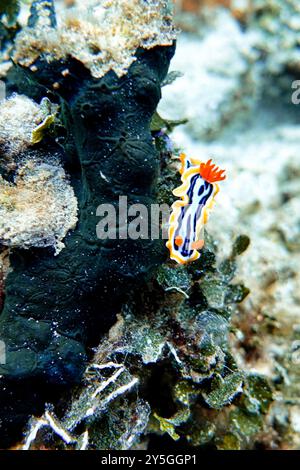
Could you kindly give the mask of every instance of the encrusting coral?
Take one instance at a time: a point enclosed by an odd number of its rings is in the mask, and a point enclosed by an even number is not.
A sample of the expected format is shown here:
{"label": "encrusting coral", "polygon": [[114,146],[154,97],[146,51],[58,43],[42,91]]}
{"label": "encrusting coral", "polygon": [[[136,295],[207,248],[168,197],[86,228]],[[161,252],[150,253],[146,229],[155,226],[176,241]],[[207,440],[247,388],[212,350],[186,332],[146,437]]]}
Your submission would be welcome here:
{"label": "encrusting coral", "polygon": [[57,254],[64,246],[62,241],[70,230],[75,228],[77,221],[77,214],[78,206],[74,191],[67,181],[65,173],[63,169],[53,156],[47,155],[45,161],[40,161],[41,154],[36,161],[33,154],[27,155],[28,161],[19,166],[13,183],[8,182],[0,176],[0,243],[5,246],[22,248],[54,246]]}
{"label": "encrusting coral", "polygon": [[23,152],[42,139],[42,130],[50,126],[54,121],[58,106],[52,104],[47,98],[43,98],[40,105],[24,95],[14,94],[7,99],[0,101],[1,110],[0,119],[0,142],[1,158],[8,159]]}
{"label": "encrusting coral", "polygon": [[90,70],[93,77],[99,78],[105,75],[109,70],[113,70],[119,77],[125,74],[130,66],[136,59],[135,53],[138,48],[150,49],[159,45],[171,45],[176,37],[176,32],[172,22],[172,8],[168,1],[164,0],[143,1],[137,0],[90,0],[86,2],[80,2],[74,7],[56,16],[51,1],[34,2],[32,10],[35,15],[29,23],[18,35],[15,42],[14,60],[23,65],[30,66],[42,53],[48,62],[61,59],[66,60],[69,56],[78,60]]}
{"label": "encrusting coral", "polygon": [[10,97],[1,101],[0,128],[0,146],[1,156],[0,167],[3,175],[14,173],[13,181],[8,181],[0,176],[0,243],[5,246],[23,248],[53,246],[57,253],[65,246],[62,241],[68,232],[76,227],[78,205],[73,189],[69,183],[58,156],[47,152],[37,151],[32,148],[41,142],[49,127],[54,123],[58,107],[50,102],[48,98],[43,98],[39,105],[27,96],[13,93]]}

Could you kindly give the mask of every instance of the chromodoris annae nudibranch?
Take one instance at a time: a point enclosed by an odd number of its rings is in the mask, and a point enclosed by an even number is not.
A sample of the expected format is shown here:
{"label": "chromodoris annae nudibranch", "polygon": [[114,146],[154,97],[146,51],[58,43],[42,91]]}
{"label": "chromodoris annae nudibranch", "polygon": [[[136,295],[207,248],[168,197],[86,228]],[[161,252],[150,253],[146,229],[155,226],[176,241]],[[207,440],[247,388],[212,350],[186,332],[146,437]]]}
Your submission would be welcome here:
{"label": "chromodoris annae nudibranch", "polygon": [[196,158],[189,158],[184,154],[180,154],[181,166],[180,170],[182,185],[174,190],[173,194],[181,199],[174,202],[172,206],[172,210],[169,221],[168,238],[166,245],[170,252],[170,258],[181,264],[197,260],[200,256],[199,252],[204,245],[204,241],[201,235],[204,225],[207,223],[209,210],[213,207],[215,197],[219,191],[219,185],[216,183],[225,179],[225,170],[221,170],[213,163],[211,159],[204,163]]}

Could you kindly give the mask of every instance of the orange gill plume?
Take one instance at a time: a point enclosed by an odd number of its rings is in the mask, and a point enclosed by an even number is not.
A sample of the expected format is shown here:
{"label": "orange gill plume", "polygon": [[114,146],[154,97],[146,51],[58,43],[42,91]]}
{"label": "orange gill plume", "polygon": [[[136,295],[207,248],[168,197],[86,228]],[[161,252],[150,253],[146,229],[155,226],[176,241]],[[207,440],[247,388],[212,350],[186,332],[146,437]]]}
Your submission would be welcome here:
{"label": "orange gill plume", "polygon": [[201,163],[200,165],[199,172],[202,178],[206,181],[210,183],[212,183],[224,180],[226,177],[225,173],[224,175],[225,170],[222,170],[214,164],[212,164],[212,158],[205,163]]}

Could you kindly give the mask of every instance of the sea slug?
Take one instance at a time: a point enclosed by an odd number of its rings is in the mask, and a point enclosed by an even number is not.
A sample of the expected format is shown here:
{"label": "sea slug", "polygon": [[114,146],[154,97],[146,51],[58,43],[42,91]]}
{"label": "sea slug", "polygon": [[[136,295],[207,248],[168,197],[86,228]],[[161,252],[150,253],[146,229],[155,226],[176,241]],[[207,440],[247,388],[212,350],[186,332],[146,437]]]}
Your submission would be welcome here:
{"label": "sea slug", "polygon": [[215,182],[225,180],[224,170],[220,170],[210,160],[205,163],[195,158],[188,158],[185,154],[181,154],[181,167],[180,169],[182,185],[174,190],[173,194],[181,199],[174,202],[172,206],[172,211],[169,222],[169,238],[166,245],[170,252],[170,258],[181,264],[197,260],[200,256],[199,250],[203,247],[204,243],[201,232],[208,219],[208,211],[212,208],[216,194],[219,192],[219,187]]}

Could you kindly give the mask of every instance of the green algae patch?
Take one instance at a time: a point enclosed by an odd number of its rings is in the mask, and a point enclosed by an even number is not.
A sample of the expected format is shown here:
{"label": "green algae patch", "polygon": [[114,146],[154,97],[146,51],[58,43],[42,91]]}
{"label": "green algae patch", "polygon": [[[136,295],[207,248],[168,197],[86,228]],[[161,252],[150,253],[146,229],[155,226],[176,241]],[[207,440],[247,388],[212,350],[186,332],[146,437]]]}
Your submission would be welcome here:
{"label": "green algae patch", "polygon": [[213,390],[211,392],[204,396],[205,401],[211,408],[218,409],[222,409],[226,405],[230,404],[238,393],[242,392],[243,376],[241,373],[238,372],[231,374],[223,379],[220,375],[216,375],[212,382],[212,386]]}
{"label": "green algae patch", "polygon": [[157,413],[154,413],[154,418],[158,420],[159,424],[160,431],[163,433],[167,433],[176,442],[179,438],[180,440],[180,436],[176,431],[176,427],[177,427],[181,425],[187,421],[190,415],[189,409],[185,409],[178,412],[171,418],[164,418],[157,415]]}

